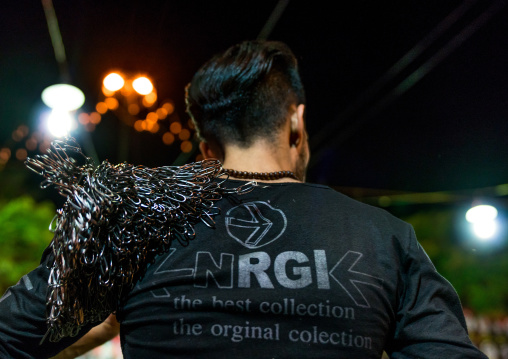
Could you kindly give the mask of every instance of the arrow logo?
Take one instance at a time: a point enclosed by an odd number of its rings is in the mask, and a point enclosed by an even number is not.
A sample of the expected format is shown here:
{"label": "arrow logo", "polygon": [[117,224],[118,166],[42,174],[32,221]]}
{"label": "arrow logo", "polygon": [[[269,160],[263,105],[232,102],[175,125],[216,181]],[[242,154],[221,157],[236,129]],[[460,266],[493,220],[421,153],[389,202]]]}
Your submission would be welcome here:
{"label": "arrow logo", "polygon": [[[188,277],[192,277],[194,274],[194,269],[190,268],[174,269],[174,266],[170,259],[172,259],[171,256],[175,253],[176,249],[171,247],[166,257],[157,269],[153,272],[152,280],[146,285],[156,289],[151,290],[151,292],[154,297],[165,297],[169,298],[171,296],[169,291],[165,287],[170,280],[174,279]],[[139,281],[136,287],[142,288]]]}
{"label": "arrow logo", "polygon": [[332,278],[341,286],[357,305],[361,307],[370,308],[370,304],[362,292],[361,289],[363,285],[368,285],[380,289],[383,281],[383,279],[360,272],[353,269],[363,256],[362,252],[348,251],[336,264],[329,273]]}
{"label": "arrow logo", "polygon": [[244,246],[250,249],[258,248],[266,245],[274,241],[282,235],[286,228],[287,222],[285,215],[282,211],[274,208],[265,202],[250,202],[235,207],[229,210],[226,215],[225,222],[227,230],[229,235]]}

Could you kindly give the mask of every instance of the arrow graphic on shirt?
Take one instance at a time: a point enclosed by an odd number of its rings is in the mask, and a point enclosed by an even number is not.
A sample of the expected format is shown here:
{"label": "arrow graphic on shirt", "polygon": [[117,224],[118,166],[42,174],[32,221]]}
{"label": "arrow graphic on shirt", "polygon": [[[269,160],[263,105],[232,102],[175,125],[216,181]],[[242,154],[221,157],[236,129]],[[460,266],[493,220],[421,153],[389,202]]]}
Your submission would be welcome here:
{"label": "arrow graphic on shirt", "polygon": [[[161,284],[167,283],[168,279],[177,278],[192,277],[195,271],[191,268],[172,269],[174,268],[171,257],[177,249],[173,248],[170,248],[169,253],[159,267],[155,270],[153,274],[152,279],[148,285],[155,289],[151,290],[152,295],[155,297],[171,297],[170,292]],[[137,286],[141,287],[139,281]]]}
{"label": "arrow graphic on shirt", "polygon": [[383,279],[364,273],[354,270],[354,268],[363,256],[362,252],[348,251],[336,264],[329,273],[332,278],[342,287],[358,306],[369,308],[370,304],[363,293],[361,289],[364,285],[372,286],[379,289],[382,288]]}
{"label": "arrow graphic on shirt", "polygon": [[[247,209],[251,216],[251,220],[240,219],[232,217],[227,217],[226,222],[227,226],[231,226],[246,229],[250,229],[251,232],[247,239],[243,243],[248,246],[252,247],[256,246],[264,237],[270,230],[273,225],[272,221],[271,221],[262,215],[258,207],[253,203],[248,203],[250,204],[245,204],[244,208]],[[258,236],[254,236],[260,231],[262,231]]]}

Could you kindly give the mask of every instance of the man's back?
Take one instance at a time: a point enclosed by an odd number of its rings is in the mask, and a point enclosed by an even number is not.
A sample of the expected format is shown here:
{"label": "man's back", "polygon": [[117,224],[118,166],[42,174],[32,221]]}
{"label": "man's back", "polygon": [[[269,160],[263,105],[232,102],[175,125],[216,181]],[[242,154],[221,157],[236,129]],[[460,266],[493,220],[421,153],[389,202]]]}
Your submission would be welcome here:
{"label": "man's back", "polygon": [[[451,286],[438,274],[417,242],[410,226],[381,210],[358,203],[325,186],[298,183],[262,184],[252,192],[220,201],[221,215],[216,218],[216,229],[210,229],[203,225],[197,225],[197,238],[185,248],[176,242],[167,254],[160,256],[130,294],[117,316],[121,324],[122,345],[125,358],[154,357],[193,357],[222,358],[226,355],[267,358],[380,358],[383,350],[411,357],[420,354],[427,358],[476,358],[478,354],[469,343],[462,318],[460,304]],[[231,181],[231,187],[241,182]]]}

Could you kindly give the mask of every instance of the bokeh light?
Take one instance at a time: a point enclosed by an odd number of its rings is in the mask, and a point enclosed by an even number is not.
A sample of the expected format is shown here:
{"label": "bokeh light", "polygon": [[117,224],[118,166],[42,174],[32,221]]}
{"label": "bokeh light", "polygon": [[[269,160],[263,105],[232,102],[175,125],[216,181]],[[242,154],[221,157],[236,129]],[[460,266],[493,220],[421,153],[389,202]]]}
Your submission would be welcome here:
{"label": "bokeh light", "polygon": [[145,130],[146,128],[146,124],[144,120],[138,120],[134,122],[134,129],[139,132],[141,132]]}
{"label": "bokeh light", "polygon": [[104,78],[103,83],[104,87],[108,90],[112,92],[115,92],[119,90],[124,86],[125,82],[125,81],[121,75],[117,73],[110,73]]}
{"label": "bokeh light", "polygon": [[159,118],[155,112],[149,112],[146,117],[146,120],[149,122],[154,123],[158,121],[159,119]]}
{"label": "bokeh light", "polygon": [[107,97],[113,96],[116,93],[113,91],[108,90],[105,86],[102,86],[102,90],[103,94]]}
{"label": "bokeh light", "polygon": [[175,136],[170,132],[165,132],[162,137],[163,143],[167,145],[169,145],[173,144],[175,140]]}
{"label": "bokeh light", "polygon": [[186,129],[182,129],[179,134],[179,139],[183,141],[188,140],[190,137],[190,131]]}
{"label": "bokeh light", "polygon": [[133,87],[136,92],[141,95],[147,95],[151,93],[153,89],[153,85],[149,79],[146,77],[142,76],[135,79],[132,84]]}
{"label": "bokeh light", "polygon": [[90,123],[94,124],[95,125],[99,124],[101,121],[101,115],[97,112],[92,112],[91,114],[90,112],[89,119]]}
{"label": "bokeh light", "polygon": [[154,92],[150,92],[150,93],[143,97],[143,98],[142,102],[145,107],[149,108],[153,106],[157,100],[157,94]]}
{"label": "bokeh light", "polygon": [[25,143],[25,148],[26,146],[27,150],[34,151],[37,149],[38,143],[37,139],[33,136],[28,139],[27,139]]}
{"label": "bokeh light", "polygon": [[182,151],[182,152],[187,153],[191,152],[193,148],[192,142],[188,141],[183,141],[180,146]]}
{"label": "bokeh light", "polygon": [[156,133],[158,132],[160,127],[158,123],[150,123],[148,127],[149,127],[148,130],[152,133]]}
{"label": "bokeh light", "polygon": [[173,103],[167,102],[163,104],[162,108],[164,108],[166,110],[168,115],[173,113],[174,111],[174,105],[172,104]]}
{"label": "bokeh light", "polygon": [[48,139],[44,139],[39,145],[39,151],[42,152],[46,152],[50,147],[51,143]]}
{"label": "bokeh light", "polygon": [[479,239],[486,240],[493,238],[497,232],[498,226],[496,219],[498,215],[498,212],[496,208],[490,205],[478,205],[473,207],[466,212],[466,220],[472,224],[472,229],[474,233]]}
{"label": "bokeh light", "polygon": [[497,233],[498,225],[496,221],[495,220],[491,220],[491,221],[480,222],[472,224],[474,234],[480,239],[485,240],[487,240],[493,238],[496,233]]}
{"label": "bokeh light", "polygon": [[88,125],[86,124],[90,123],[90,117],[88,113],[83,113],[85,112],[78,114],[78,122],[83,125]]}
{"label": "bokeh light", "polygon": [[104,102],[98,102],[96,105],[96,111],[101,114],[104,114],[108,111],[108,107],[106,103]]}
{"label": "bokeh light", "polygon": [[20,148],[16,150],[16,154],[15,155],[17,160],[22,161],[26,160],[28,153],[27,155],[27,150],[24,148]]}
{"label": "bokeh light", "polygon": [[493,220],[498,216],[498,212],[496,208],[490,205],[477,205],[468,210],[466,214],[466,220],[471,223],[475,223]]}
{"label": "bokeh light", "polygon": [[140,106],[134,103],[133,104],[129,104],[128,109],[129,114],[133,115],[133,116],[137,115],[140,111]]}
{"label": "bokeh light", "polygon": [[42,93],[42,99],[45,104],[52,109],[56,109],[64,111],[72,111],[77,109],[81,107],[85,101],[85,97],[82,91],[76,87],[71,85],[65,84],[58,84],[47,87]]}
{"label": "bokeh light", "polygon": [[0,165],[5,165],[9,160],[11,156],[11,150],[8,148],[5,147],[0,150]]}
{"label": "bokeh light", "polygon": [[179,134],[182,129],[182,127],[180,123],[175,121],[176,122],[171,123],[170,127],[170,131],[174,134]]}
{"label": "bokeh light", "polygon": [[57,109],[53,109],[47,118],[46,122],[48,131],[52,136],[56,137],[60,137],[69,136],[70,132],[74,126],[74,119],[68,111]]}
{"label": "bokeh light", "polygon": [[22,137],[23,136],[20,136],[19,132],[15,131],[14,130],[11,136],[12,139],[17,142],[21,141]]}
{"label": "bokeh light", "polygon": [[119,103],[117,99],[113,97],[106,97],[104,101],[104,102],[110,110],[115,110],[119,107]]}
{"label": "bokeh light", "polygon": [[158,108],[156,111],[156,115],[157,113],[158,118],[162,120],[166,118],[168,114],[168,111],[166,109],[162,108]]}

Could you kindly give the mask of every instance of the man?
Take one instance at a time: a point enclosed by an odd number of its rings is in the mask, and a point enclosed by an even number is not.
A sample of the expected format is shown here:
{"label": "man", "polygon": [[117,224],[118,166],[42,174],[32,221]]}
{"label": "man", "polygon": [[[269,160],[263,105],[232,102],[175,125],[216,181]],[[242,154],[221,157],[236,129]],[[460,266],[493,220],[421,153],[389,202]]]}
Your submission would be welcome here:
{"label": "man", "polygon": [[[187,89],[187,106],[201,139],[200,149],[204,157],[219,159],[230,176],[227,186],[236,187],[249,180],[256,180],[259,184],[251,193],[220,200],[221,215],[217,217],[215,229],[196,225],[197,238],[184,248],[176,242],[168,252],[156,259],[116,313],[120,328],[124,357],[222,358],[226,356],[256,358],[380,358],[384,351],[394,358],[486,358],[469,340],[459,299],[451,285],[439,275],[419,244],[410,226],[379,209],[356,202],[325,186],[304,183],[309,153],[304,121],[305,99],[295,57],[282,43],[250,41],[242,43],[213,58],[198,71]],[[99,326],[103,331],[83,337],[81,343],[109,337],[118,331],[112,323]]]}

